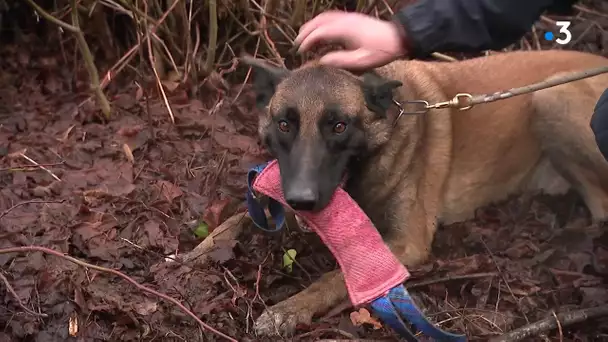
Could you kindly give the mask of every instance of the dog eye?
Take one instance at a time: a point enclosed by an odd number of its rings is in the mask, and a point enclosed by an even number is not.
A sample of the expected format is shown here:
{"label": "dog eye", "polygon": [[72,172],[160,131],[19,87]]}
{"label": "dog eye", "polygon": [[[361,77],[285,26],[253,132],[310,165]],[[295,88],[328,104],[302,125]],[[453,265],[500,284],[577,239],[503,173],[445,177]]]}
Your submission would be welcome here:
{"label": "dog eye", "polygon": [[289,124],[286,120],[282,120],[278,122],[278,127],[280,131],[285,133],[289,132],[290,129]]}
{"label": "dog eye", "polygon": [[341,134],[342,133],[346,130],[347,126],[346,124],[342,122],[337,122],[333,127],[333,132],[337,134]]}

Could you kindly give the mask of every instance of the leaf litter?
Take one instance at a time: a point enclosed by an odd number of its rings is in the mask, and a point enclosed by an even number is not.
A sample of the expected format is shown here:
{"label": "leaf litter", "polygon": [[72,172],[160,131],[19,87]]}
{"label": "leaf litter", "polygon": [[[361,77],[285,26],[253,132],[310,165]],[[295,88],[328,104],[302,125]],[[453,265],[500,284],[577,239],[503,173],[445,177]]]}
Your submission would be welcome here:
{"label": "leaf litter", "polygon": [[[108,123],[99,123],[94,107],[66,90],[70,88],[60,76],[70,68],[57,65],[56,58],[18,51],[14,46],[1,46],[3,75],[0,96],[10,115],[0,114],[0,248],[38,245],[102,266],[119,270],[138,282],[179,300],[203,321],[240,341],[274,341],[254,335],[251,324],[265,307],[290,297],[336,266],[335,260],[315,235],[287,229],[279,234],[266,234],[247,224],[239,238],[215,239],[204,267],[194,267],[172,260],[188,252],[243,208],[246,168],[269,158],[256,137],[257,110],[248,89],[232,104],[241,87],[237,83],[224,91],[227,100],[218,105],[216,95],[188,100],[173,82],[164,82],[175,108],[176,125],[171,124],[161,101],[146,103],[141,87],[129,87],[112,98],[117,111]],[[590,223],[586,209],[570,196],[547,198],[540,196],[527,203],[518,198],[480,210],[476,219],[439,229],[430,261],[412,270],[413,277],[406,284],[428,316],[446,329],[466,333],[474,341],[482,341],[560,312],[608,304],[608,237],[603,226]],[[217,336],[200,330],[196,322],[172,304],[145,293],[117,277],[81,267],[41,252],[22,254],[0,254],[0,270],[27,309],[49,315],[45,320],[25,312],[1,282],[0,341],[66,341],[72,334],[82,341],[215,341]],[[286,339],[303,341],[345,337],[384,340],[397,340],[365,307],[355,310],[344,304]],[[549,341],[599,341],[608,337],[608,321],[599,319],[563,327],[563,337],[555,329],[545,334]],[[37,79],[37,73],[21,65],[46,65],[58,71]],[[25,167],[21,152],[59,177],[61,182],[39,167]],[[587,40],[579,44],[589,46],[593,43]]]}

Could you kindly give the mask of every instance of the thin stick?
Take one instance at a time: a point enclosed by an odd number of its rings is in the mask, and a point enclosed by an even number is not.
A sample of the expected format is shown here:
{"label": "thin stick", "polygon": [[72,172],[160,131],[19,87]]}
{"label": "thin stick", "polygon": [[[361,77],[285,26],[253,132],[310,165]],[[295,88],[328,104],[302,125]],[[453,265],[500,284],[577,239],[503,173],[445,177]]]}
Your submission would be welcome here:
{"label": "thin stick", "polygon": [[[172,123],[174,124],[175,122],[174,116],[172,110],[165,92],[157,70],[156,69],[155,56],[154,58],[153,49],[151,43],[150,34],[150,30],[147,29],[148,25],[146,24],[146,39],[148,50],[148,55],[152,69],[154,74],[158,89],[161,94],[164,103],[167,109]],[[177,2],[179,1],[174,1]]]}
{"label": "thin stick", "polygon": [[186,263],[190,266],[197,265],[202,265],[207,261],[210,252],[211,252],[216,248],[216,244],[221,241],[226,241],[234,239],[238,237],[244,229],[245,225],[252,221],[247,212],[236,214],[226,220],[216,228],[198,245],[192,250],[185,254],[181,258],[182,262]]}
{"label": "thin stick", "polygon": [[484,238],[480,238],[480,240],[488,253],[495,267],[500,275],[506,286],[512,298],[516,304],[521,314],[522,314],[528,324],[530,322],[528,318],[512,290],[509,283],[504,275],[501,270],[492,252],[485,242]]}
{"label": "thin stick", "polygon": [[62,180],[51,171],[45,167],[40,164],[39,164],[32,159],[27,156],[23,153],[21,153],[20,156],[32,163],[34,167],[35,166],[38,167],[46,172],[58,181],[60,181]]}
{"label": "thin stick", "polygon": [[[110,82],[114,76],[121,72],[123,68],[127,65],[135,55],[134,54],[139,48],[143,42],[147,41],[150,36],[146,35],[143,39],[129,49],[106,73],[102,81],[101,86],[103,90]],[[148,32],[155,33],[156,31],[165,20],[175,7],[181,1],[174,1],[171,5],[163,14],[154,25],[150,28]]]}
{"label": "thin stick", "polygon": [[33,200],[29,201],[25,201],[14,205],[0,214],[0,219],[1,219],[5,216],[11,211],[20,206],[28,204],[43,203],[62,203],[65,201],[63,200],[58,201],[40,200]]}
{"label": "thin stick", "polygon": [[[515,330],[503,335],[490,340],[490,342],[510,342],[519,341],[531,336],[540,334],[554,329],[560,326],[563,327],[596,318],[608,315],[608,305],[605,305],[557,314],[555,317],[553,315],[544,319],[519,328]],[[561,324],[557,325],[559,321]]]}
{"label": "thin stick", "polygon": [[216,56],[218,32],[217,4],[217,0],[209,0],[208,4],[209,8],[209,30],[208,43],[207,54],[205,64],[205,72],[208,76],[212,72]]}
{"label": "thin stick", "polygon": [[412,289],[430,285],[440,283],[459,280],[468,280],[494,277],[499,275],[498,272],[485,272],[485,273],[463,274],[465,275],[450,276],[418,282],[410,285],[406,285],[407,289]]}
{"label": "thin stick", "polygon": [[0,168],[0,172],[11,171],[33,168],[40,168],[43,166],[57,166],[66,164],[63,161],[59,163],[37,164],[35,165],[18,165],[11,167],[4,168]]}
{"label": "thin stick", "polygon": [[77,0],[71,0],[71,11],[72,25],[67,24],[61,20],[54,17],[39,6],[32,0],[25,0],[34,10],[47,20],[74,34],[76,38],[79,48],[84,60],[89,76],[91,90],[96,94],[99,105],[105,117],[109,118],[111,114],[111,107],[100,85],[100,81],[98,71],[95,65],[94,59],[82,31],[79,26],[78,15]]}
{"label": "thin stick", "polygon": [[105,273],[109,273],[117,276],[129,282],[140,290],[161,298],[171,302],[180,308],[184,312],[197,321],[202,328],[212,332],[232,342],[239,342],[235,339],[228,336],[203,322],[193,313],[177,300],[167,295],[156,291],[138,283],[130,277],[116,270],[95,265],[93,265],[57,251],[47,248],[39,246],[22,246],[24,247],[19,247],[0,249],[0,254],[19,253],[37,251],[56,256],[64,259],[83,267],[96,270]]}
{"label": "thin stick", "polygon": [[10,284],[7,278],[0,272],[0,280],[2,280],[6,287],[8,292],[14,297],[20,307],[26,312],[32,315],[42,317],[48,317],[48,315],[43,313],[39,313],[32,310],[26,307],[21,300]]}
{"label": "thin stick", "polygon": [[552,314],[555,319],[557,326],[559,334],[560,342],[563,342],[563,332],[561,324],[555,312],[556,311],[552,311]]}
{"label": "thin stick", "polygon": [[608,18],[608,15],[592,10],[585,7],[581,5],[573,5],[573,9],[574,8],[582,12],[583,12],[594,15],[599,16],[606,18]]}

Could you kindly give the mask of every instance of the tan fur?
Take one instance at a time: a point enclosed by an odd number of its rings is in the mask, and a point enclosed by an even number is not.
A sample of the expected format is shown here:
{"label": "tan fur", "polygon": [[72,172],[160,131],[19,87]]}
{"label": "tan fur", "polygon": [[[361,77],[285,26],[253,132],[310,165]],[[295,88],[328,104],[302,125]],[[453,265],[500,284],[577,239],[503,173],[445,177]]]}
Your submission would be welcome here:
{"label": "tan fur", "polygon": [[[413,266],[424,261],[430,250],[437,224],[461,221],[472,217],[475,209],[515,194],[542,190],[549,193],[561,193],[572,187],[581,194],[595,220],[604,220],[608,214],[608,165],[597,148],[589,124],[595,103],[608,84],[608,75],[595,77],[492,103],[479,105],[468,111],[440,109],[421,116],[403,116],[392,131],[385,126],[372,127],[368,118],[364,118],[370,139],[375,139],[380,148],[358,177],[356,185],[348,190],[377,226],[389,227],[384,240],[405,265]],[[608,59],[593,55],[566,51],[546,51],[542,52],[512,52],[452,63],[411,61],[398,61],[376,70],[387,79],[399,80],[405,84],[396,91],[397,101],[424,99],[432,103],[450,99],[457,93],[483,94],[526,85],[563,74],[608,64]],[[313,316],[328,310],[347,297],[341,273],[337,270],[327,274],[308,288],[267,310],[256,322],[256,330],[262,334],[290,331],[299,323],[309,323]],[[292,102],[313,122],[321,107],[319,99],[327,91],[355,113],[357,108],[364,106],[362,94],[351,84],[335,82],[333,89],[317,89],[318,80],[308,79],[310,91],[305,94],[295,94],[281,87],[288,87],[290,77],[279,86],[269,106],[269,115],[287,100]],[[314,63],[304,68],[316,68]]]}

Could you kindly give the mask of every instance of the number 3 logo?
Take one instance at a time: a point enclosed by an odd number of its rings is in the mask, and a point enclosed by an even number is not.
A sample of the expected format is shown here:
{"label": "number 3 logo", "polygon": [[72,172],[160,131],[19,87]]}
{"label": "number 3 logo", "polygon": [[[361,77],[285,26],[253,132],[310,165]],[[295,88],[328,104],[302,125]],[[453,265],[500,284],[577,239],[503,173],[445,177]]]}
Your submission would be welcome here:
{"label": "number 3 logo", "polygon": [[566,35],[564,39],[560,38],[556,38],[556,42],[561,45],[564,45],[570,42],[572,38],[572,35],[569,29],[568,29],[572,22],[568,21],[556,21],[556,24],[559,28],[560,26],[559,33]]}

